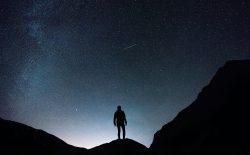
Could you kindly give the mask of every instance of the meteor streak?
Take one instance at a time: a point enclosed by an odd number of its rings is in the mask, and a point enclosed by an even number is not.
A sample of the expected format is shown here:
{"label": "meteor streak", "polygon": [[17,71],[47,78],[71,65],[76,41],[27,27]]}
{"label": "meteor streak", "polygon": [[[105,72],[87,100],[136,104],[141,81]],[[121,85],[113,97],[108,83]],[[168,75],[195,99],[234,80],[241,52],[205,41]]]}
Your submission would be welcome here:
{"label": "meteor streak", "polygon": [[137,45],[138,44],[134,44],[132,45],[131,45],[127,47],[123,48],[123,50],[126,50],[131,48]]}

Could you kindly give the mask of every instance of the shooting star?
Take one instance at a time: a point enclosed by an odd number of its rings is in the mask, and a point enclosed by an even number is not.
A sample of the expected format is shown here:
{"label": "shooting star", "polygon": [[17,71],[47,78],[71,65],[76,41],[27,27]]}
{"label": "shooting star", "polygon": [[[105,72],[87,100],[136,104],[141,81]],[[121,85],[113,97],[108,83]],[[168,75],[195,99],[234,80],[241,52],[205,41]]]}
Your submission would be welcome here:
{"label": "shooting star", "polygon": [[138,44],[135,44],[131,45],[127,47],[123,48],[123,50],[127,50],[137,45]]}

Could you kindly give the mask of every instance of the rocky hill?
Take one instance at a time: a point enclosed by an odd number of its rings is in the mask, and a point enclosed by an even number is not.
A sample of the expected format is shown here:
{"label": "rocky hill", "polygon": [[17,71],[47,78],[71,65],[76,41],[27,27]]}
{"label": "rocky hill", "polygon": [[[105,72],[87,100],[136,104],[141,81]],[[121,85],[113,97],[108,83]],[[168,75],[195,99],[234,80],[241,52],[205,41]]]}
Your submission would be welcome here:
{"label": "rocky hill", "polygon": [[79,148],[72,146],[68,144],[56,137],[41,130],[38,130],[23,124],[11,121],[4,120],[0,118],[0,138],[1,154],[11,155],[18,154],[18,155],[23,154],[33,154],[40,155],[49,154],[53,155],[66,154],[86,154],[87,150],[83,148]]}
{"label": "rocky hill", "polygon": [[89,154],[92,155],[105,155],[103,154],[112,155],[146,155],[148,151],[148,148],[147,148],[143,145],[137,142],[130,139],[126,139],[124,140],[115,140],[109,143],[98,146],[89,150]]}
{"label": "rocky hill", "polygon": [[191,155],[200,154],[204,155],[219,154],[233,154],[237,155],[242,154],[250,154],[249,144],[250,134],[250,110],[249,106],[250,102],[250,63],[249,59],[244,61],[228,61],[223,67],[219,69],[215,76],[207,86],[203,88],[197,99],[188,107],[179,113],[175,119],[161,128],[154,136],[153,142],[150,148],[151,153],[157,155],[165,154],[172,155]]}
{"label": "rocky hill", "polygon": [[141,144],[130,139],[120,140],[115,140],[109,143],[103,144],[88,150],[84,148],[80,148],[72,146],[66,143],[60,139],[56,137],[41,130],[38,130],[23,124],[17,122],[4,120],[0,118],[0,138],[1,154],[16,155],[25,154],[25,155],[29,154],[44,155],[75,155],[105,155],[103,154],[113,155],[117,154],[122,155],[132,154],[141,155],[146,155],[148,151],[148,148]]}

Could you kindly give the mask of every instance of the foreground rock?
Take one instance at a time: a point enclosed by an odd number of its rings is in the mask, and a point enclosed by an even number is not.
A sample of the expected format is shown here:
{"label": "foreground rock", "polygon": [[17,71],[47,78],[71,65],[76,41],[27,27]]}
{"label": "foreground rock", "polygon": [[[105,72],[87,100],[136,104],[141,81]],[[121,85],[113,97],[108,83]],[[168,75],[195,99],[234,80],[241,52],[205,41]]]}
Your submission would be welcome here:
{"label": "foreground rock", "polygon": [[130,139],[127,139],[123,140],[116,140],[106,144],[101,145],[89,150],[89,154],[92,155],[146,155],[148,151],[148,148],[147,148],[143,145],[137,142]]}

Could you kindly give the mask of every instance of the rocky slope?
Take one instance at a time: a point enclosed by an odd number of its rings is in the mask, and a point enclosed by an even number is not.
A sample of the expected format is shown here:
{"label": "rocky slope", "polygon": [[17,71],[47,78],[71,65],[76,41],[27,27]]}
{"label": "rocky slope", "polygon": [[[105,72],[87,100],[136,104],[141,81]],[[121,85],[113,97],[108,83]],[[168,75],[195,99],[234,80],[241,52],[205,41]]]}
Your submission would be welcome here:
{"label": "rocky slope", "polygon": [[198,96],[198,98],[188,107],[179,113],[175,119],[161,128],[154,136],[153,142],[150,148],[151,153],[157,155],[165,154],[172,155],[182,154],[183,155],[191,155],[200,154],[204,155],[209,154],[250,154],[250,145],[249,141],[250,137],[250,111],[249,107],[250,101],[250,60],[245,60],[243,61],[229,61],[221,68],[218,71],[212,80],[202,91]]}
{"label": "rocky slope", "polygon": [[38,154],[36,155],[42,154],[40,155],[49,154],[53,155],[66,154],[86,154],[86,149],[82,148],[78,148],[67,144],[63,141],[56,137],[41,130],[38,130],[23,124],[11,121],[4,120],[0,118],[0,138],[1,154],[9,154],[11,155],[16,154],[20,155],[21,154]]}

